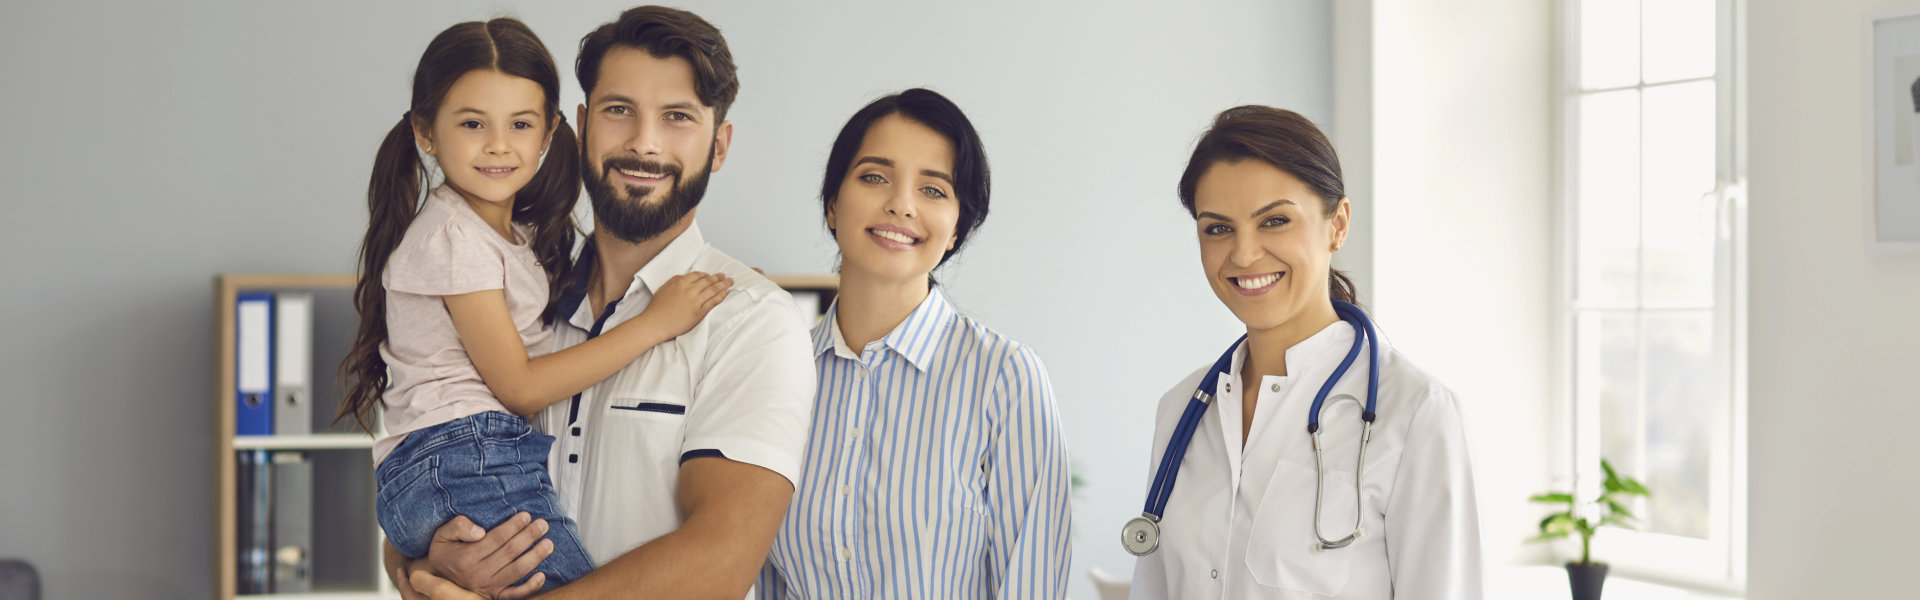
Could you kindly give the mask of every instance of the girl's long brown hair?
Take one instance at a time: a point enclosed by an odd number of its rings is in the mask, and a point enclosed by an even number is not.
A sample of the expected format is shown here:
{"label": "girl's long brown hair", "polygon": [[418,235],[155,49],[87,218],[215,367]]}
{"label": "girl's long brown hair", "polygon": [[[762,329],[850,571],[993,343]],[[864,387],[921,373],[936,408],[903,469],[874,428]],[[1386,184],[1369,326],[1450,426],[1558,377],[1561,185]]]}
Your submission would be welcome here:
{"label": "girl's long brown hair", "polygon": [[559,110],[557,68],[547,49],[523,22],[509,18],[459,23],[436,35],[423,54],[413,76],[410,110],[391,129],[379,146],[368,191],[369,226],[360,250],[359,278],[353,298],[360,320],[355,340],[338,371],[347,391],[334,423],[351,416],[359,427],[370,432],[368,417],[389,384],[386,364],[379,350],[389,337],[382,273],[417,213],[430,173],[414,146],[414,128],[429,129],[449,89],[462,76],[475,70],[493,70],[534,81],[544,89],[546,120],[554,132],[544,161],[532,180],[514,196],[513,221],[532,227],[531,247],[549,277],[549,301],[542,318],[551,324],[571,264],[570,255],[577,233],[571,214],[579,193],[579,146]]}

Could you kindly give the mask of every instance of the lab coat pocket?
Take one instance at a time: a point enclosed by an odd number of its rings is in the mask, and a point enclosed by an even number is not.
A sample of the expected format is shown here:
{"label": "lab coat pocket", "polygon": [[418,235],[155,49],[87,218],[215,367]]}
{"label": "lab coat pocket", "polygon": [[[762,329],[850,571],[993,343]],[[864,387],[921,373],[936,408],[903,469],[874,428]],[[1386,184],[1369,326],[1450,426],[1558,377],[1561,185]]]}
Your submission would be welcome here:
{"label": "lab coat pocket", "polygon": [[[1255,516],[1246,554],[1247,565],[1255,581],[1262,586],[1328,596],[1336,595],[1346,586],[1351,558],[1356,550],[1350,547],[1320,551],[1314,528],[1314,501],[1311,495],[1316,488],[1314,467],[1282,460],[1278,463],[1264,499]],[[1322,505],[1320,518],[1321,530],[1330,540],[1348,535],[1355,521],[1356,509],[1352,501],[1353,475],[1349,472],[1328,469],[1323,487],[1327,493]]]}

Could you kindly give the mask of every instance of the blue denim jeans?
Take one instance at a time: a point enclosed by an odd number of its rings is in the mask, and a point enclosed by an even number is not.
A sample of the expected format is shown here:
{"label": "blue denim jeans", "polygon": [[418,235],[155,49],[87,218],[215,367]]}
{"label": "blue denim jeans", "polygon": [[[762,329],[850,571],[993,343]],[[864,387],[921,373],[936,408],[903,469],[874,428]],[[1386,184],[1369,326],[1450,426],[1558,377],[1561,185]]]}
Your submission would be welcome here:
{"label": "blue denim jeans", "polygon": [[560,512],[557,496],[545,466],[553,437],[534,432],[525,419],[496,411],[476,414],[412,432],[376,469],[377,492],[376,505],[377,520],[396,549],[410,558],[424,558],[436,529],[457,515],[464,515],[483,528],[492,529],[522,510],[550,524],[546,539],[552,540],[554,551],[536,570],[546,574],[546,590],[582,577],[595,565],[580,540],[575,522]]}

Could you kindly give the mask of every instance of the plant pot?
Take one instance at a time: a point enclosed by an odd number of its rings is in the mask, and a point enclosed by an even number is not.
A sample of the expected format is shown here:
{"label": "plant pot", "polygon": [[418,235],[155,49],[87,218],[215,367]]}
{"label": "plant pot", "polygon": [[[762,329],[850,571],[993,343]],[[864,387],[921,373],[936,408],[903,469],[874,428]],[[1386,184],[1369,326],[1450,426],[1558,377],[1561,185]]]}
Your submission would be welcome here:
{"label": "plant pot", "polygon": [[1570,562],[1566,564],[1573,600],[1600,600],[1604,581],[1608,571],[1608,565],[1604,563],[1580,563]]}

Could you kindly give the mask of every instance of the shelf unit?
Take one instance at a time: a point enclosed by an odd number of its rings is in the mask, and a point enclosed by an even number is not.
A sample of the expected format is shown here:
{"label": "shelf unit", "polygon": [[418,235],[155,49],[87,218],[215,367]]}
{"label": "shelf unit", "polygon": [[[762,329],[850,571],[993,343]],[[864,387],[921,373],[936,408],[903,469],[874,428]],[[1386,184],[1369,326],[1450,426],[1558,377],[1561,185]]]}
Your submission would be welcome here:
{"label": "shelf unit", "polygon": [[321,433],[317,434],[291,435],[236,436],[231,440],[234,450],[318,450],[371,449],[374,442],[373,436],[361,433]]}
{"label": "shelf unit", "polygon": [[233,596],[237,600],[392,600],[399,598],[398,591],[389,590],[380,592],[352,593],[304,593],[282,594],[250,594]]}
{"label": "shelf unit", "polygon": [[[370,517],[373,505],[370,457],[366,453],[374,441],[370,434],[350,431],[351,423],[328,430],[338,398],[332,377],[355,327],[350,294],[357,280],[352,274],[223,274],[215,277],[213,306],[215,318],[212,467],[214,472],[214,588],[217,599],[256,598],[297,598],[313,600],[365,600],[398,598],[398,593],[380,572],[379,529]],[[325,586],[345,589],[317,589],[314,593],[238,595],[238,485],[237,460],[241,451],[305,451],[314,467],[315,523],[339,515],[342,527],[315,527],[313,545],[317,587],[323,586],[318,573],[322,562],[351,565],[343,571],[348,582],[324,582]],[[256,292],[307,291],[315,294],[315,317],[312,392],[315,433],[291,435],[235,436],[235,305],[240,292]],[[322,556],[321,537],[359,548]],[[322,500],[337,501],[338,506],[321,506]]]}
{"label": "shelf unit", "polygon": [[[371,530],[372,546],[366,549],[372,581],[364,589],[293,594],[238,594],[237,551],[237,452],[254,450],[330,452],[352,455],[348,458],[337,457],[331,462],[351,465],[356,457],[364,467],[366,490],[373,489],[369,452],[375,437],[344,429],[296,435],[235,436],[235,342],[236,299],[242,291],[313,291],[316,296],[313,402],[317,411],[313,423],[317,429],[332,421],[331,407],[338,405],[338,393],[332,393],[335,368],[345,353],[338,336],[350,343],[357,322],[352,319],[351,292],[358,279],[352,274],[218,274],[214,281],[214,393],[212,461],[215,482],[213,512],[215,524],[213,574],[217,600],[381,600],[398,599],[398,594],[381,570],[379,544],[382,538],[371,514],[374,497],[366,493],[364,527]],[[787,291],[819,293],[819,310],[823,312],[838,289],[837,275],[771,275],[767,277]],[[314,490],[320,492],[322,474],[316,469]]]}

